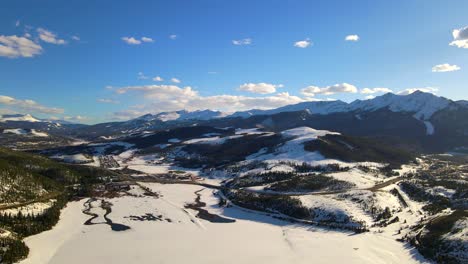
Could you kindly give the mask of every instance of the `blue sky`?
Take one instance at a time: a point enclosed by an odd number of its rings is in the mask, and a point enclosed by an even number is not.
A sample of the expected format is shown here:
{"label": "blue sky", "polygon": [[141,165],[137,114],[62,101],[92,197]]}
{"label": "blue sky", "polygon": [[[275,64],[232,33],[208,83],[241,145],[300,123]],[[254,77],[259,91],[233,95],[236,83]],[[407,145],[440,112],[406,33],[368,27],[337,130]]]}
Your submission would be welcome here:
{"label": "blue sky", "polygon": [[308,100],[338,99],[348,101],[376,96],[388,91],[399,92],[409,89],[420,88],[453,99],[468,99],[468,32],[467,1],[408,0],[394,1],[309,1],[293,0],[229,1],[225,0],[109,1],[38,1],[8,0],[1,3],[0,15],[0,113],[26,112],[42,117],[54,117],[89,123],[132,118],[145,113],[183,109],[194,110],[207,108],[231,111],[259,108],[270,108]]}

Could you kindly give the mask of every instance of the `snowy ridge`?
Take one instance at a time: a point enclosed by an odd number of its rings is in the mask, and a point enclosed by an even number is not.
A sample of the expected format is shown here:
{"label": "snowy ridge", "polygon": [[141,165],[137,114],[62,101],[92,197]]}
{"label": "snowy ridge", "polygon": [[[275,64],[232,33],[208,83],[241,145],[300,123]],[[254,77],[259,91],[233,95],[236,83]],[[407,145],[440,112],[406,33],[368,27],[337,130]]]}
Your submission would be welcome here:
{"label": "snowy ridge", "polygon": [[374,99],[362,101],[358,100],[350,104],[350,110],[357,111],[373,111],[388,107],[388,109],[394,112],[405,112],[414,113],[415,118],[421,120],[427,120],[436,112],[448,106],[452,102],[445,98],[436,96],[430,93],[426,93],[418,91],[408,95],[397,95],[390,93],[374,98]]}
{"label": "snowy ridge", "polygon": [[316,152],[311,152],[304,150],[304,144],[305,142],[317,139],[318,137],[328,135],[328,134],[339,135],[339,133],[322,130],[318,130],[307,127],[300,127],[292,129],[281,132],[281,134],[284,138],[289,139],[286,143],[279,147],[272,153],[266,154],[266,150],[262,149],[257,153],[250,156],[246,159],[256,160],[260,160],[272,162],[282,161],[299,162],[308,162],[324,160],[325,159],[320,153]]}
{"label": "snowy ridge", "polygon": [[252,110],[241,112],[236,112],[229,117],[244,117],[244,118],[255,115],[270,115],[279,113],[284,112],[306,111],[310,114],[320,114],[324,115],[332,113],[340,112],[344,112],[348,111],[348,104],[344,102],[340,101],[318,101],[314,102],[305,102],[293,105],[289,105],[282,107],[274,109],[268,110]]}
{"label": "snowy ridge", "polygon": [[[453,102],[448,99],[434,95],[434,94],[417,91],[408,95],[398,95],[390,93],[368,100],[357,100],[349,104],[341,101],[327,101],[305,102],[293,105],[289,105],[271,110],[252,110],[234,113],[229,117],[241,117],[245,118],[256,115],[269,115],[283,112],[306,111],[312,114],[316,114],[325,115],[335,113],[356,111],[358,112],[375,111],[381,109],[387,108],[391,111],[396,112],[404,112],[413,113],[416,119],[423,120],[428,120],[434,113],[447,107]],[[459,105],[466,105],[466,102],[459,102]]]}
{"label": "snowy ridge", "polygon": [[24,115],[18,114],[14,114],[16,115],[2,115],[0,118],[0,122],[14,121],[33,122],[40,122],[42,121],[38,119],[29,114]]}
{"label": "snowy ridge", "polygon": [[181,111],[163,112],[156,114],[147,114],[127,122],[144,121],[142,122],[160,121],[164,122],[171,121],[195,120],[207,120],[217,118],[221,118],[227,115],[222,112],[218,111],[206,110],[199,110],[195,111],[179,110]]}

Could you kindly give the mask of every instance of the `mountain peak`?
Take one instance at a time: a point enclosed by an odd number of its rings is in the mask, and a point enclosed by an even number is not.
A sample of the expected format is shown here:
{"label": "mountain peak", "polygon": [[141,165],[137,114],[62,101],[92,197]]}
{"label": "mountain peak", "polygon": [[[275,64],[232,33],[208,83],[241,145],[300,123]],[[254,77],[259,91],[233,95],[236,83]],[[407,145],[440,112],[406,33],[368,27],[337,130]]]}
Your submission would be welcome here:
{"label": "mountain peak", "polygon": [[29,114],[9,114],[5,115],[2,115],[0,118],[0,122],[14,121],[31,122],[41,122],[41,120],[36,118]]}

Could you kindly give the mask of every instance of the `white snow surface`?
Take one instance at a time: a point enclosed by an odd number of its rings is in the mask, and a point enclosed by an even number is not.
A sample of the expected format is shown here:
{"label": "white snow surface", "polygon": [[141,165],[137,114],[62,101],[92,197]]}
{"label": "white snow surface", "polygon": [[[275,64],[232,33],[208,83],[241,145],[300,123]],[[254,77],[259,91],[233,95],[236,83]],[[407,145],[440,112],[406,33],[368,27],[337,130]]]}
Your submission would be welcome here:
{"label": "white snow surface", "polygon": [[3,132],[4,134],[8,134],[25,135],[29,135],[37,137],[47,137],[50,136],[46,133],[37,131],[38,130],[32,129],[29,131],[19,128],[15,128],[17,129],[4,129]]}
{"label": "white snow surface", "polygon": [[435,133],[435,129],[433,125],[430,121],[423,121],[426,127],[426,134],[429,135],[433,135]]}
{"label": "white snow surface", "polygon": [[336,172],[328,174],[326,175],[336,179],[352,183],[356,185],[356,188],[360,188],[361,189],[365,188],[369,188],[373,186],[380,181],[382,181],[386,178],[382,177],[379,177],[379,175],[373,175],[369,173],[366,173],[362,171],[357,168],[353,168],[348,171],[340,172]]}
{"label": "white snow surface", "polygon": [[226,141],[231,139],[243,137],[243,135],[232,135],[234,136],[221,137],[217,136],[213,137],[199,138],[192,139],[182,142],[185,144],[203,144],[220,145],[225,143]]}
{"label": "white snow surface", "polygon": [[40,202],[34,203],[20,207],[2,210],[0,210],[1,215],[2,214],[9,214],[13,216],[19,215],[20,211],[22,215],[29,215],[27,214],[34,215],[40,215],[47,209],[51,207],[52,207],[55,202],[55,200],[49,200],[51,201],[44,202]]}
{"label": "white snow surface", "polygon": [[300,127],[291,129],[281,132],[282,136],[290,140],[279,147],[272,153],[266,153],[267,149],[262,149],[258,152],[246,158],[249,160],[261,160],[271,162],[283,161],[298,162],[309,162],[320,161],[326,159],[318,152],[312,152],[304,150],[304,143],[308,141],[314,140],[321,136],[329,134],[339,134],[339,133],[322,130],[318,130],[308,127]]}
{"label": "white snow surface", "polygon": [[23,129],[18,128],[16,129],[4,129],[3,132],[5,134],[10,134],[25,135],[29,133],[27,131]]}
{"label": "white snow surface", "polygon": [[33,136],[42,137],[47,137],[50,136],[46,133],[37,131],[35,129],[31,129],[31,133]]}
{"label": "white snow surface", "polygon": [[[333,113],[356,111],[375,111],[380,109],[387,108],[394,112],[406,112],[413,113],[418,120],[429,120],[434,113],[448,106],[452,101],[443,97],[439,97],[433,94],[417,91],[407,95],[399,95],[390,93],[367,100],[357,100],[349,104],[342,101],[325,101],[305,102],[268,110],[261,110],[255,109],[241,112],[237,112],[231,115],[233,117],[242,117],[246,118],[255,115],[267,115],[285,112],[306,111],[311,114],[318,114],[325,115]],[[356,118],[361,119],[361,115],[356,115]]]}
{"label": "white snow surface", "polygon": [[36,122],[40,122],[42,121],[36,118],[35,118],[29,114],[23,115],[17,114],[19,115],[6,115],[0,116],[0,122],[15,121]]}
{"label": "white snow surface", "polygon": [[[120,232],[111,231],[108,225],[82,225],[90,217],[82,213],[84,200],[70,203],[63,211],[59,222],[52,230],[24,239],[31,250],[29,258],[20,264],[39,264],[43,263],[56,264],[98,264],[102,263],[125,264],[131,263],[212,264],[227,263],[240,264],[267,263],[271,264],[334,263],[370,263],[374,264],[393,263],[424,263],[423,259],[415,250],[391,237],[371,232],[360,234],[334,231],[281,221],[259,213],[233,207],[227,208],[219,208],[217,199],[210,190],[204,189],[201,193],[201,200],[207,204],[205,209],[228,218],[236,219],[236,223],[212,223],[195,217],[196,211],[184,208],[185,203],[192,203],[196,197],[194,192],[200,190],[200,186],[183,185],[144,184],[163,196],[158,199],[151,197],[125,197],[106,199],[113,204],[112,212],[109,216],[114,222],[129,225],[131,229]],[[161,221],[133,221],[126,217],[130,215],[141,215],[151,213],[171,219],[173,222]]]}
{"label": "white snow surface", "polygon": [[422,120],[427,120],[436,112],[446,107],[450,104],[450,100],[445,98],[436,96],[430,93],[425,93],[417,91],[407,95],[397,95],[390,93],[368,100],[361,101],[360,99],[350,104],[350,110],[373,111],[388,107],[388,109],[394,112],[407,112],[414,113],[415,118]]}

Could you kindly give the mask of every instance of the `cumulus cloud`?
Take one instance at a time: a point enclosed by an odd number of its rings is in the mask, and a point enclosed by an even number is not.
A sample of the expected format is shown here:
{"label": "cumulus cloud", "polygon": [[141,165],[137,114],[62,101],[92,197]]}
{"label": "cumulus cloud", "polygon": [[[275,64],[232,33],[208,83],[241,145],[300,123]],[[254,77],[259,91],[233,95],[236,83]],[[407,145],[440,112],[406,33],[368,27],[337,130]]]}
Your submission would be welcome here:
{"label": "cumulus cloud", "polygon": [[238,88],[238,90],[243,91],[260,94],[269,94],[274,93],[276,92],[276,88],[280,88],[284,86],[280,85],[277,85],[265,83],[245,83]]}
{"label": "cumulus cloud", "polygon": [[26,57],[33,57],[42,53],[42,48],[40,45],[25,37],[19,37],[15,35],[9,36],[0,35],[0,56],[5,57],[11,58]]}
{"label": "cumulus cloud", "polygon": [[402,95],[408,95],[413,93],[417,91],[425,92],[427,93],[431,93],[435,94],[440,89],[433,87],[426,87],[422,88],[410,88],[397,92],[397,94]]}
{"label": "cumulus cloud", "polygon": [[119,104],[120,102],[115,100],[109,99],[98,99],[97,101],[101,103],[115,104]]}
{"label": "cumulus cloud", "polygon": [[143,42],[139,40],[134,38],[135,37],[122,37],[121,39],[126,43],[130,45],[138,45],[142,43]]}
{"label": "cumulus cloud", "polygon": [[50,31],[43,28],[38,28],[37,31],[41,40],[47,43],[59,45],[63,45],[67,43],[64,39],[62,39],[58,38],[56,34]]}
{"label": "cumulus cloud", "polygon": [[466,27],[458,29],[453,30],[452,32],[453,40],[449,45],[458,47],[459,48],[464,48],[468,49],[468,26],[466,26]]}
{"label": "cumulus cloud", "polygon": [[393,93],[393,90],[392,90],[388,88],[365,88],[360,91],[361,94],[367,94],[384,93]]}
{"label": "cumulus cloud", "polygon": [[250,38],[244,38],[246,39],[232,40],[232,43],[235,45],[251,45],[252,43],[252,39]]}
{"label": "cumulus cloud", "polygon": [[146,102],[144,106],[137,107],[133,107],[127,110],[114,113],[115,119],[126,119],[136,117],[149,112],[155,113],[165,111],[171,111],[183,109],[191,110],[208,109],[227,111],[236,111],[252,109],[268,109],[301,102],[305,101],[305,99],[291,95],[287,92],[274,94],[269,96],[257,97],[230,95],[202,96],[195,90],[190,87],[179,87],[175,85],[149,85],[147,86],[134,86],[118,88],[114,91],[118,94],[136,93],[143,96]]}
{"label": "cumulus cloud", "polygon": [[22,100],[11,97],[10,96],[0,95],[0,104],[5,106],[14,108],[15,109],[19,109],[23,111],[34,113],[53,114],[60,114],[64,112],[64,110],[60,108],[56,108],[48,107],[42,105],[32,100],[26,99],[27,100]]}
{"label": "cumulus cloud", "polygon": [[165,80],[163,78],[159,76],[156,76],[151,80],[155,81],[157,81],[160,82]]}
{"label": "cumulus cloud", "polygon": [[295,47],[302,48],[306,48],[313,44],[312,43],[308,37],[307,39],[295,42],[294,45]]}
{"label": "cumulus cloud", "polygon": [[173,34],[168,37],[172,40],[178,39],[177,38],[178,36],[174,34]]}
{"label": "cumulus cloud", "polygon": [[151,38],[147,37],[143,37],[142,36],[141,41],[149,43],[151,43],[155,41]]}
{"label": "cumulus cloud", "polygon": [[359,40],[361,38],[357,35],[348,35],[345,37],[345,41],[351,41],[355,42]]}
{"label": "cumulus cloud", "polygon": [[325,87],[309,86],[301,90],[302,94],[309,97],[313,97],[318,94],[325,95],[332,95],[338,93],[357,93],[358,89],[353,85],[346,83],[340,83],[342,84],[337,84],[330,86]]}
{"label": "cumulus cloud", "polygon": [[187,96],[190,97],[197,96],[198,92],[193,90],[190,86],[185,87],[181,88],[175,85],[148,85],[144,86],[131,86],[114,89],[117,94],[124,94],[130,92],[142,92],[146,98],[152,98],[154,97],[160,99],[167,99],[183,97]]}
{"label": "cumulus cloud", "polygon": [[181,83],[181,80],[180,80],[176,78],[171,78],[171,82],[176,83],[176,84]]}
{"label": "cumulus cloud", "polygon": [[446,72],[457,71],[461,69],[459,66],[455,65],[451,65],[447,63],[443,64],[435,65],[436,66],[432,67],[432,72]]}

